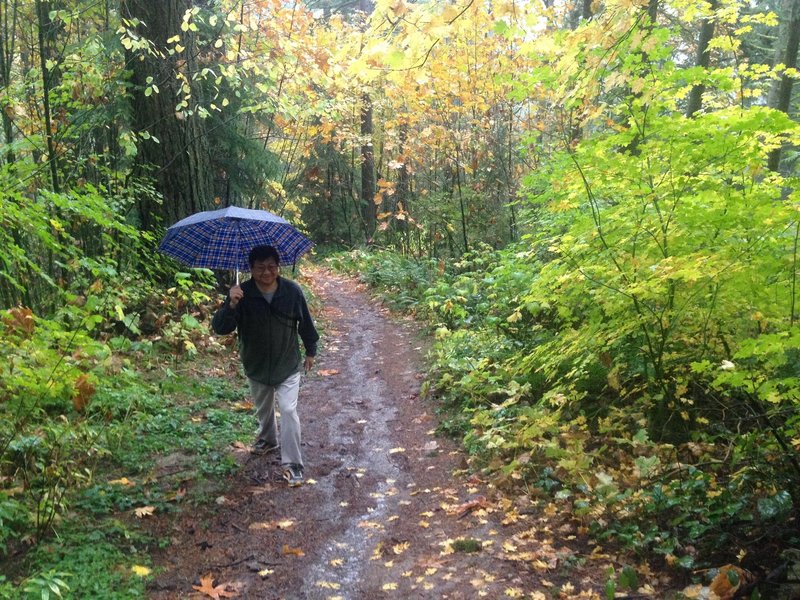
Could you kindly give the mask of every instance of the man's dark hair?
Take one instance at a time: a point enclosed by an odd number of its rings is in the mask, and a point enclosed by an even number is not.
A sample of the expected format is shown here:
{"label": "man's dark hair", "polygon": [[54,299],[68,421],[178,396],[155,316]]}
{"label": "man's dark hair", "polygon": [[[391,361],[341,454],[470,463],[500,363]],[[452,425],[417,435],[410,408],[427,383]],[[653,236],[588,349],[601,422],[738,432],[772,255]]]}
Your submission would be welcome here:
{"label": "man's dark hair", "polygon": [[256,261],[263,261],[269,259],[273,259],[279,266],[280,262],[280,256],[277,250],[272,246],[257,246],[252,249],[249,254],[249,266],[252,268]]}

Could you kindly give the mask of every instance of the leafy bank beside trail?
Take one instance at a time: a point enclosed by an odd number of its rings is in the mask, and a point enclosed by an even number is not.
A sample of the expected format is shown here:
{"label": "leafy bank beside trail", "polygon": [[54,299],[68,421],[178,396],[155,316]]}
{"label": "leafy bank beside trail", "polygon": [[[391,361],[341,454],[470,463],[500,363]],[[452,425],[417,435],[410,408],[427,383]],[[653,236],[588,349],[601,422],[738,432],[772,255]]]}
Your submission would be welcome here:
{"label": "leafy bank beside trail", "polygon": [[[592,322],[591,297],[548,294],[541,283],[546,263],[526,252],[484,249],[451,264],[436,260],[413,260],[390,253],[351,254],[336,260],[337,265],[361,270],[363,279],[378,289],[388,303],[413,311],[436,329],[428,391],[447,407],[443,429],[463,440],[473,469],[481,469],[502,489],[526,489],[572,513],[595,541],[618,544],[640,555],[659,557],[654,565],[698,583],[697,594],[724,566],[736,598],[793,598],[796,590],[798,535],[794,497],[798,478],[794,427],[798,417],[789,392],[783,402],[760,396],[768,389],[790,391],[793,378],[769,381],[767,372],[789,374],[796,368],[790,335],[766,336],[710,370],[708,349],[697,353],[708,358],[672,374],[672,400],[651,389],[656,374],[648,370],[646,351],[620,321]],[[608,338],[611,323],[620,329]],[[740,387],[749,378],[754,388]],[[676,366],[686,363],[670,355]]]}

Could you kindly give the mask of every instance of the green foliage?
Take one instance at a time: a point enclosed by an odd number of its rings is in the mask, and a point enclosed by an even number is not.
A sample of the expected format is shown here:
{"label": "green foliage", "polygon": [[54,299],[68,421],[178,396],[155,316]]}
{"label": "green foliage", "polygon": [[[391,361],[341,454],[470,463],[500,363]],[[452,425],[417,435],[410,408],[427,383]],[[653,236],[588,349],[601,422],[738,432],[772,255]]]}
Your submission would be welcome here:
{"label": "green foliage", "polygon": [[[602,244],[591,231],[592,216],[573,214],[566,220],[558,209],[549,218],[558,234],[545,250],[529,251],[523,245],[498,252],[488,248],[445,266],[403,267],[410,260],[379,253],[332,259],[331,263],[363,269],[365,281],[397,294],[408,271],[421,274],[414,281],[415,313],[428,321],[435,337],[428,387],[447,407],[443,428],[462,437],[476,464],[494,473],[500,485],[532,485],[588,522],[593,536],[662,555],[670,566],[689,569],[717,560],[736,560],[723,549],[747,548],[761,536],[789,546],[797,541],[781,527],[797,504],[792,495],[798,481],[794,446],[797,440],[795,329],[776,331],[787,323],[789,298],[774,306],[785,290],[772,287],[770,299],[750,287],[755,278],[764,276],[764,286],[780,279],[780,261],[768,267],[770,251],[778,257],[791,242],[741,213],[736,218],[751,242],[745,251],[728,247],[741,242],[712,235],[702,238],[708,219],[670,225],[681,231],[672,250],[701,246],[711,257],[710,237],[728,258],[727,269],[691,272],[688,262],[679,277],[658,277],[665,260],[655,249],[648,267],[644,242],[639,241],[637,260],[642,261],[638,292],[652,307],[638,317],[630,288],[618,292],[621,278],[601,280],[625,254],[597,247],[581,251],[581,263],[563,258],[557,246],[571,235],[567,226],[584,227],[586,244]],[[654,427],[656,401],[666,402],[663,389],[673,392],[667,424],[679,437],[653,441],[665,432],[664,423]],[[644,330],[662,335],[664,349],[659,372],[645,342]],[[637,222],[621,218],[611,232],[636,237]],[[782,208],[765,188],[762,203],[776,221]],[[662,333],[654,317],[668,312],[674,324]],[[674,310],[667,312],[658,293],[673,294]],[[614,576],[608,585],[620,590],[626,584]],[[715,290],[715,298],[696,291],[710,286]],[[689,357],[707,357],[690,364]],[[744,265],[730,263],[739,256]]]}
{"label": "green foliage", "polygon": [[63,598],[63,593],[71,590],[65,580],[70,577],[70,573],[62,573],[51,569],[47,572],[28,579],[25,583],[24,590],[30,597],[39,598],[42,600],[48,600],[52,597]]}
{"label": "green foliage", "polygon": [[[113,589],[119,598],[134,598],[143,596],[143,581],[129,566],[148,562],[146,557],[130,553],[134,545],[143,554],[150,541],[118,520],[120,515],[133,516],[133,509],[150,506],[160,513],[175,511],[182,502],[205,499],[238,465],[227,448],[233,442],[248,436],[253,423],[249,407],[241,402],[246,392],[223,378],[209,378],[190,364],[179,374],[170,370],[153,372],[155,383],[147,383],[137,373],[115,361],[103,371],[96,362],[87,362],[95,367],[96,387],[77,408],[73,394],[50,395],[44,404],[10,394],[0,408],[6,412],[0,423],[3,442],[2,464],[3,485],[0,496],[0,557],[13,550],[19,557],[22,541],[38,542],[13,571],[18,580],[28,573],[23,585],[38,594],[43,590],[56,594],[51,585],[58,573],[68,573],[69,597],[92,597]],[[30,333],[21,334],[18,320],[5,321],[6,332],[20,338],[50,335],[39,319]],[[175,460],[179,468],[163,470],[153,458],[157,455]],[[47,542],[50,532],[57,531],[59,542],[56,546]],[[81,521],[86,518],[92,519],[92,528]],[[195,487],[186,490],[187,477]],[[74,358],[61,358],[61,366]]]}
{"label": "green foliage", "polygon": [[29,569],[38,574],[26,579],[22,586],[27,590],[43,589],[43,584],[52,590],[49,584],[57,577],[69,586],[62,589],[66,598],[111,598],[119,600],[145,597],[145,579],[132,572],[131,566],[149,564],[147,550],[151,540],[120,522],[112,519],[88,522],[76,522],[64,527],[60,533],[58,543],[43,543],[25,558]]}

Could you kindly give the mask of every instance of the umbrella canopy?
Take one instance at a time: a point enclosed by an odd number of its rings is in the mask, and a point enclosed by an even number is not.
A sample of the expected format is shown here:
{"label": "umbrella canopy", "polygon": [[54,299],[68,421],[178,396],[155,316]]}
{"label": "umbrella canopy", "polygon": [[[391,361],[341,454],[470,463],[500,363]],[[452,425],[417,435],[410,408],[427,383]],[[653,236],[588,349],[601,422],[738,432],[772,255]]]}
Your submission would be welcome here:
{"label": "umbrella canopy", "polygon": [[284,265],[295,263],[298,257],[311,248],[312,243],[285,219],[266,211],[231,207],[197,213],[176,223],[169,228],[159,247],[161,251],[192,267],[249,271],[248,256],[253,247],[269,245],[276,248],[280,256],[280,262]]}

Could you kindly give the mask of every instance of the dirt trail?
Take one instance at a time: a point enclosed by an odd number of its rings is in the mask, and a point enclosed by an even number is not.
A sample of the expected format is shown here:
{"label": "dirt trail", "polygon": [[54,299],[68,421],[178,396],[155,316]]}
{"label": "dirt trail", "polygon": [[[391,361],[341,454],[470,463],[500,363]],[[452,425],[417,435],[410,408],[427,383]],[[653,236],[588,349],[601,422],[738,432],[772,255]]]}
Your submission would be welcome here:
{"label": "dirt trail", "polygon": [[[237,598],[270,599],[481,598],[553,598],[564,584],[562,598],[599,598],[609,560],[599,555],[587,560],[588,548],[573,526],[552,514],[537,514],[523,497],[508,501],[475,477],[467,477],[464,457],[451,440],[433,434],[437,423],[430,403],[419,398],[423,352],[414,321],[394,317],[370,299],[358,283],[322,270],[312,274],[316,294],[323,300],[326,329],[316,372],[302,384],[299,408],[303,430],[307,485],[289,489],[280,479],[280,467],[275,457],[252,457],[244,451],[233,449],[243,466],[231,481],[229,492],[213,514],[183,515],[173,526],[173,544],[153,559],[165,571],[150,585],[151,599],[207,597],[192,590],[207,573]],[[452,539],[478,540],[476,547],[452,551]]]}

